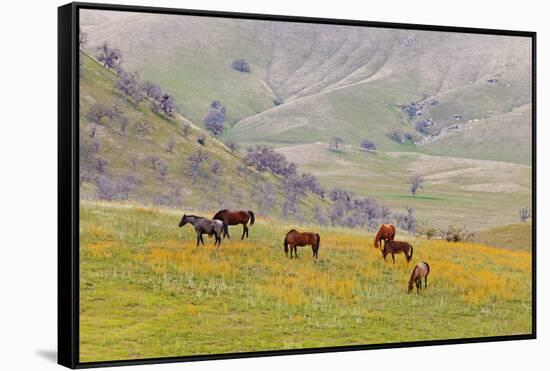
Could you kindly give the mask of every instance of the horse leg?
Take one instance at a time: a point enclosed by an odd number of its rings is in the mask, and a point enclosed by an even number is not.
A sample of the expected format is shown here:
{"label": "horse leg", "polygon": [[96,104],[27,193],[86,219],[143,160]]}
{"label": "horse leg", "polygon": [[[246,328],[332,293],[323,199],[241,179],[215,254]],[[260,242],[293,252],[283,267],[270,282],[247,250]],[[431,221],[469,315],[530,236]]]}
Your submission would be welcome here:
{"label": "horse leg", "polygon": [[204,242],[203,238],[203,234],[201,232],[200,237],[200,239],[203,246],[205,245]]}
{"label": "horse leg", "polygon": [[427,289],[427,275],[423,278],[425,278],[425,289]]}
{"label": "horse leg", "polygon": [[392,251],[391,255],[392,255],[393,264],[395,264],[395,261],[394,254]]}
{"label": "horse leg", "polygon": [[244,223],[243,225],[243,229],[242,233],[241,240],[243,240],[245,235],[245,229],[246,227]]}
{"label": "horse leg", "polygon": [[200,236],[198,232],[197,234],[197,243],[196,245],[198,248],[200,240]]}
{"label": "horse leg", "polygon": [[245,225],[246,231],[246,236],[248,240],[249,237],[249,229],[247,225]]}

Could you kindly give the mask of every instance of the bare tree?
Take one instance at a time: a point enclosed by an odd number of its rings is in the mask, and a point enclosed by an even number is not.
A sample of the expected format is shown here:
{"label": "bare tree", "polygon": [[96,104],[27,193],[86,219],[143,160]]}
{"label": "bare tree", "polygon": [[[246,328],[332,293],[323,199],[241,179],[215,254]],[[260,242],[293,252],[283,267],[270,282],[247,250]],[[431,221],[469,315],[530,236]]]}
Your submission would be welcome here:
{"label": "bare tree", "polygon": [[115,48],[110,47],[106,41],[102,45],[97,48],[98,54],[97,59],[104,67],[112,69],[116,66],[120,66],[121,60],[122,60],[122,56],[119,50]]}
{"label": "bare tree", "polygon": [[139,86],[145,97],[149,99],[160,100],[160,99],[162,95],[162,91],[161,87],[157,84],[149,80],[144,80],[146,81],[141,82],[140,86]]}
{"label": "bare tree", "polygon": [[527,220],[528,219],[532,217],[532,213],[530,208],[528,207],[524,207],[519,210],[520,221],[522,222],[526,222]]}
{"label": "bare tree", "polygon": [[406,210],[408,211],[404,214],[396,214],[396,219],[398,227],[405,230],[410,234],[415,232],[416,230],[416,219],[414,215],[415,210],[412,208],[407,206]]}
{"label": "bare tree", "polygon": [[191,177],[193,186],[201,176],[206,178],[207,174],[202,167],[202,164],[208,160],[208,154],[202,150],[198,150],[192,154],[187,158],[187,165],[186,174]]}
{"label": "bare tree", "polygon": [[329,143],[329,149],[336,151],[343,152],[344,150],[344,140],[340,137],[336,137],[333,137]]}
{"label": "bare tree", "polygon": [[211,173],[216,176],[220,176],[222,173],[223,169],[221,163],[217,160],[215,160],[211,162],[210,169]]}
{"label": "bare tree", "polygon": [[143,99],[142,91],[139,88],[139,74],[136,72],[130,73],[122,72],[119,77],[115,85],[116,89],[122,92],[123,96],[127,99],[129,98],[133,99],[136,104],[139,104]]}
{"label": "bare tree", "polygon": [[103,118],[108,118],[111,124],[116,116],[116,112],[110,107],[102,103],[94,103],[90,108],[86,116],[89,121],[99,124],[101,124]]}
{"label": "bare tree", "polygon": [[228,141],[224,144],[232,151],[230,152],[238,152],[240,148],[238,144],[239,143],[237,143],[233,141]]}
{"label": "bare tree", "polygon": [[175,137],[171,136],[165,146],[166,151],[172,153],[173,153],[176,145]]}
{"label": "bare tree", "polygon": [[185,138],[187,138],[191,131],[191,126],[187,123],[182,123],[180,127],[180,134]]}
{"label": "bare tree", "polygon": [[88,37],[86,33],[81,30],[81,28],[79,28],[79,49],[81,49],[85,47],[87,45],[88,41]]}
{"label": "bare tree", "polygon": [[419,175],[415,175],[410,177],[409,176],[409,180],[410,190],[414,198],[415,195],[416,197],[416,191],[417,193],[418,189],[423,189],[424,178]]}
{"label": "bare tree", "polygon": [[144,136],[148,135],[151,132],[155,129],[154,125],[151,123],[146,121],[142,121],[137,124],[137,131],[139,135]]}

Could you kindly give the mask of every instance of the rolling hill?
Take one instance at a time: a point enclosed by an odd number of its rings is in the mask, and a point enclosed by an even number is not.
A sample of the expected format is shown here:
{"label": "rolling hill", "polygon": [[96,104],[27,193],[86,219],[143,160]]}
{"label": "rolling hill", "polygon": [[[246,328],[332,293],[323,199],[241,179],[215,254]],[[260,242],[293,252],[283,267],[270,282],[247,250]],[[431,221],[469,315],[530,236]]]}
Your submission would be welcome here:
{"label": "rolling hill", "polygon": [[[477,35],[291,23],[110,12],[82,12],[82,28],[90,37],[88,52],[94,53],[94,47],[105,40],[122,50],[125,68],[138,70],[144,77],[157,81],[174,93],[185,115],[200,124],[212,100],[221,100],[227,108],[229,128],[226,137],[245,143],[271,143],[277,146],[300,142],[326,141],[338,134],[351,144],[358,145],[361,139],[369,137],[386,150],[402,150],[401,146],[391,141],[385,134],[392,128],[413,129],[399,105],[425,101],[438,101],[436,105],[427,105],[419,117],[432,119],[436,124],[430,129],[430,134],[456,124],[455,115],[459,115],[461,122],[480,121],[482,126],[529,104],[531,100],[530,40],[517,37]],[[523,139],[519,145],[511,146],[504,160],[527,164],[530,160],[530,150]],[[513,117],[522,138],[530,138],[530,117]],[[465,150],[460,153],[470,158],[500,160],[495,153]],[[231,69],[231,61],[243,57],[251,66],[251,73],[242,73]],[[518,130],[506,131],[506,127],[494,134],[496,141],[516,141]],[[430,142],[417,147],[419,152],[442,153],[440,146]],[[471,144],[471,136],[459,134],[452,140],[458,146]]]}
{"label": "rolling hill", "polygon": [[[261,189],[267,190],[273,198],[276,211],[282,197],[281,178],[267,173],[259,173],[245,167],[238,170],[238,165],[243,163],[241,154],[231,151],[221,142],[207,135],[204,145],[198,143],[199,136],[204,134],[201,129],[183,116],[168,118],[151,111],[146,102],[137,105],[123,97],[115,88],[116,74],[104,68],[86,54],[82,54],[83,64],[81,68],[80,91],[80,157],[81,180],[80,195],[81,199],[127,200],[134,203],[183,208],[187,210],[213,210],[225,207],[247,208],[257,210],[259,199],[264,196],[257,191]],[[205,160],[200,165],[194,180],[190,173],[189,156],[201,152]],[[309,193],[302,201],[302,210],[309,211],[316,205],[323,205],[327,202]],[[113,118],[104,117],[99,120],[90,119],[90,115],[98,106],[116,113]],[[183,124],[188,124],[191,130],[187,136],[182,135],[179,126]],[[215,175],[210,168],[214,162],[218,162],[221,168]],[[123,130],[120,117],[126,117],[127,125]],[[262,209],[260,213],[268,210]]]}

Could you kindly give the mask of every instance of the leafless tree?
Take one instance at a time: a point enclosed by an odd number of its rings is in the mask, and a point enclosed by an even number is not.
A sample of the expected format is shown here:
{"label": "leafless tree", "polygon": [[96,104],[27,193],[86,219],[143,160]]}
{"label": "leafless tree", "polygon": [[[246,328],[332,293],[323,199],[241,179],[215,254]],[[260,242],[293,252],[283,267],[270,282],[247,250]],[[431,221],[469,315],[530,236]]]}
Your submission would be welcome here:
{"label": "leafless tree", "polygon": [[424,178],[419,175],[415,175],[410,177],[409,176],[409,180],[410,190],[414,198],[415,195],[416,197],[416,191],[417,193],[418,189],[423,189]]}
{"label": "leafless tree", "polygon": [[344,140],[340,137],[334,136],[329,143],[329,149],[336,151],[343,152],[344,150]]}
{"label": "leafless tree", "polygon": [[528,219],[532,217],[532,213],[530,208],[528,207],[524,207],[519,210],[520,221],[522,222],[526,222],[527,220]]}
{"label": "leafless tree", "polygon": [[112,69],[116,66],[120,66],[121,60],[122,60],[122,56],[119,50],[115,48],[111,48],[107,42],[105,42],[97,48],[98,54],[97,59],[104,67]]}
{"label": "leafless tree", "polygon": [[180,126],[180,134],[185,138],[187,138],[191,131],[191,126],[187,123],[182,123]]}

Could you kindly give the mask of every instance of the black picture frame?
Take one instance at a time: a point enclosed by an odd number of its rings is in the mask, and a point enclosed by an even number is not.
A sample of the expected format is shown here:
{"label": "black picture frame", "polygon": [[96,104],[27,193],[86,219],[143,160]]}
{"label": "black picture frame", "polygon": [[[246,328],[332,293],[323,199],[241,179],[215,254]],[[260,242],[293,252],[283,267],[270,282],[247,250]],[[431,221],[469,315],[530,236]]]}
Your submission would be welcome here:
{"label": "black picture frame", "polygon": [[[536,339],[537,324],[536,277],[536,179],[536,126],[537,110],[536,87],[536,32],[439,26],[415,24],[376,22],[351,20],[225,12],[108,4],[84,3],[75,2],[58,7],[58,363],[69,368],[82,368],[210,360],[333,352],[472,343]],[[532,303],[532,333],[522,335],[496,336],[441,340],[416,341],[410,342],[266,351],[169,357],[163,358],[132,359],[82,363],[79,359],[79,196],[78,177],[79,155],[78,147],[79,129],[78,121],[79,100],[78,77],[79,72],[78,39],[79,9],[124,11],[227,18],[356,26],[479,34],[526,37],[532,40],[532,156],[533,161],[532,180]]]}

